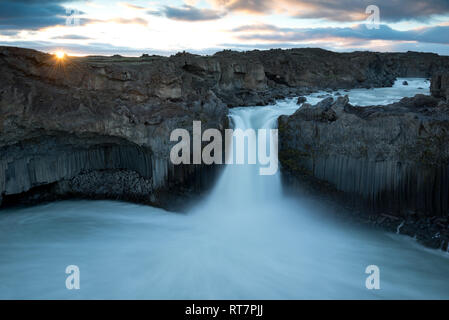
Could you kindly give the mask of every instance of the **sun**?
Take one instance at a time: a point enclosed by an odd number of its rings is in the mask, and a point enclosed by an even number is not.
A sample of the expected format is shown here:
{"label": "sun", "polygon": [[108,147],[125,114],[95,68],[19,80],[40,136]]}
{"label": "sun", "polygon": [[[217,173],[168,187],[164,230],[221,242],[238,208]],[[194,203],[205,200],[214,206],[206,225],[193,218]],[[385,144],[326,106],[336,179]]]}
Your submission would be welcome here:
{"label": "sun", "polygon": [[63,59],[65,57],[65,53],[62,51],[57,51],[55,54],[58,59]]}

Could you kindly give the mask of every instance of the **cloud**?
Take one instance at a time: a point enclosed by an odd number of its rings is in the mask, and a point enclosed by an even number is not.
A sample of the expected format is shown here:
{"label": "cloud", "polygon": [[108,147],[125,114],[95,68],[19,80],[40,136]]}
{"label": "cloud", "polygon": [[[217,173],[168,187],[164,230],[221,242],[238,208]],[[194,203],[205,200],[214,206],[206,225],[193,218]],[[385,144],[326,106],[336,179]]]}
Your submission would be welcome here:
{"label": "cloud", "polygon": [[58,40],[88,40],[92,39],[92,38],[80,35],[73,34],[69,34],[69,35],[56,36],[51,38],[51,39]]}
{"label": "cloud", "polygon": [[[357,39],[362,40],[378,40],[401,41],[406,41],[441,44],[449,44],[449,26],[435,26],[404,31],[395,30],[386,25],[379,26],[379,29],[368,29],[365,25],[361,24],[353,27],[335,28],[280,28],[270,25],[264,25],[244,26],[236,28],[231,31],[236,33],[236,38],[242,41],[288,42],[298,42],[316,40],[323,40],[331,38],[346,39],[346,41]],[[259,32],[263,30],[267,32]]]}
{"label": "cloud", "polygon": [[122,2],[117,3],[121,6],[125,7],[125,8],[137,10],[144,10],[145,8],[141,6],[135,5],[130,3]]}
{"label": "cloud", "polygon": [[252,13],[265,13],[271,11],[273,8],[274,1],[262,0],[236,0],[232,1],[222,0],[218,0],[219,3],[225,3],[226,8],[231,11],[238,11]]}
{"label": "cloud", "polygon": [[124,19],[126,18],[115,18],[113,19],[103,20],[100,22],[111,22],[119,24],[134,24],[146,26],[148,23],[148,21],[144,19],[140,18]]}
{"label": "cloud", "polygon": [[217,20],[222,18],[227,14],[222,11],[213,10],[209,9],[199,9],[194,7],[190,5],[184,5],[181,7],[164,6],[161,10],[157,11],[148,11],[149,14],[159,16],[164,16],[169,19],[183,21],[195,22],[196,21],[204,21]]}
{"label": "cloud", "polygon": [[383,22],[396,22],[406,20],[427,20],[433,16],[449,14],[449,0],[408,0],[404,1],[396,0],[341,0],[337,1],[323,0],[279,0],[275,1],[269,0],[208,0],[218,8],[224,8],[227,10],[245,12],[255,14],[264,14],[276,12],[288,12],[289,15],[299,18],[325,19],[338,22],[347,21],[359,21],[364,20],[367,16],[365,12],[366,8],[370,5],[377,5],[380,9],[380,17]]}
{"label": "cloud", "polygon": [[255,24],[251,25],[245,25],[238,27],[235,28],[230,31],[234,32],[244,32],[263,31],[280,31],[281,29],[273,25],[267,24]]}
{"label": "cloud", "polygon": [[0,35],[7,36],[15,36],[19,34],[20,32],[20,30],[0,30]]}
{"label": "cloud", "polygon": [[301,0],[300,2],[309,7],[303,12],[299,11],[295,16],[299,18],[324,18],[335,21],[360,21],[360,18],[366,17],[365,10],[369,5],[377,5],[380,10],[380,15],[381,21],[388,22],[396,22],[406,20],[426,20],[435,15],[449,14],[449,1],[445,0],[411,0],[403,1],[381,0],[374,1],[372,0],[345,0],[339,1],[313,0]]}
{"label": "cloud", "polygon": [[35,30],[51,26],[61,25],[65,24],[67,15],[66,8],[61,4],[70,2],[70,0],[46,0],[42,1],[32,0],[0,0],[0,29],[13,30]]}
{"label": "cloud", "polygon": [[142,18],[128,18],[130,19],[124,18],[113,18],[111,19],[107,19],[103,20],[99,19],[84,19],[84,24],[108,23],[123,24],[130,24],[146,26],[148,25],[148,21]]}

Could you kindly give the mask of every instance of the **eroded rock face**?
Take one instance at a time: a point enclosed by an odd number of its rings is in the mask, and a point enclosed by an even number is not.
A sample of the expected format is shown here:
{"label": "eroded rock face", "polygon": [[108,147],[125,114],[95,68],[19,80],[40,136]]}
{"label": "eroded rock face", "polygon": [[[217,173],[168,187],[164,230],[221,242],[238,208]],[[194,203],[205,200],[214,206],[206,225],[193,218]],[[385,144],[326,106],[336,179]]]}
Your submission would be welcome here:
{"label": "eroded rock face", "polygon": [[185,78],[194,81],[202,81],[203,85],[210,88],[230,107],[252,105],[265,105],[277,99],[286,97],[297,96],[321,89],[363,88],[391,86],[397,77],[429,77],[438,70],[449,70],[449,57],[434,54],[410,52],[404,53],[379,53],[367,52],[337,53],[319,49],[306,48],[300,49],[239,52],[227,51],[219,52],[212,56],[203,57],[185,53],[177,55],[168,59],[187,72]]}
{"label": "eroded rock face", "polygon": [[390,86],[394,83],[396,77],[429,77],[438,70],[449,70],[449,57],[441,56],[434,54],[410,52],[404,53],[383,53],[365,52],[337,53],[315,48],[305,48],[303,49],[256,51],[248,52],[244,54],[262,62],[269,85],[273,82],[277,84],[286,84],[291,87],[309,87],[314,89],[333,88],[379,87]]}
{"label": "eroded rock face", "polygon": [[173,64],[167,64],[165,71],[160,64],[146,69],[144,65],[112,60],[108,63],[98,63],[75,58],[68,58],[62,62],[55,60],[52,56],[31,50],[4,47],[0,51],[0,150],[0,194],[4,200],[20,198],[34,200],[75,195],[93,198],[107,198],[131,200],[165,206],[167,197],[183,188],[198,187],[197,181],[208,182],[201,177],[202,166],[173,166],[169,159],[171,146],[176,142],[170,142],[170,133],[177,128],[192,130],[192,121],[201,120],[203,129],[212,128],[223,129],[228,126],[227,108],[213,91],[199,87],[190,87],[179,77]]}
{"label": "eroded rock face", "polygon": [[335,188],[355,197],[363,198],[374,206],[392,209],[395,215],[404,215],[410,210],[429,215],[448,215],[449,209],[449,105],[431,96],[417,95],[413,98],[404,98],[400,102],[385,106],[355,107],[349,104],[348,96],[340,97],[335,101],[331,98],[326,99],[314,106],[306,103],[290,117],[285,116],[279,117],[280,160],[283,168],[296,174],[313,176],[323,181],[331,183]]}
{"label": "eroded rock face", "polygon": [[439,98],[442,98],[447,100],[445,101],[449,101],[449,73],[441,74],[443,73],[437,73],[432,76],[431,83],[431,88],[430,88],[432,96]]}

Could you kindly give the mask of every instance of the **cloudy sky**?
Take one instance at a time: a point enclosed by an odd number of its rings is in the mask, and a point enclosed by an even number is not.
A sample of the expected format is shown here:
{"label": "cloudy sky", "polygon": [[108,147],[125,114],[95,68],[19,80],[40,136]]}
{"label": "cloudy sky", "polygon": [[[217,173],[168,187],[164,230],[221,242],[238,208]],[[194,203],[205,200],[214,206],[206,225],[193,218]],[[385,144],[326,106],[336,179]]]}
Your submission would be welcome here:
{"label": "cloudy sky", "polygon": [[[168,55],[184,50],[196,53],[210,54],[223,49],[245,50],[258,49],[304,47],[319,47],[336,51],[370,50],[375,51],[423,51],[449,55],[449,0],[235,0],[113,1],[34,0],[0,0],[0,44],[33,48],[49,52],[60,50],[76,55],[95,54],[139,56],[143,53]],[[373,18],[374,11],[366,11],[367,7],[373,5],[379,7],[379,25]]]}

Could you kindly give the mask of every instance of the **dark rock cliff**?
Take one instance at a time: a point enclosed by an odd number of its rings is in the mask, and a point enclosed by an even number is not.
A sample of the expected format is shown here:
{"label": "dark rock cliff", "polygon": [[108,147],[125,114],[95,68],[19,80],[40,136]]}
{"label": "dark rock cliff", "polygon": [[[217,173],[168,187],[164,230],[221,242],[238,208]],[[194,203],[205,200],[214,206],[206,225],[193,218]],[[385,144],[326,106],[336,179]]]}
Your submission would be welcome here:
{"label": "dark rock cliff", "polygon": [[170,197],[194,189],[202,190],[216,171],[213,167],[196,165],[174,166],[169,161],[171,131],[176,128],[192,129],[192,120],[201,120],[203,129],[214,128],[222,130],[228,126],[226,106],[263,105],[280,98],[323,88],[342,88],[388,86],[392,84],[396,76],[429,76],[438,68],[449,68],[449,58],[431,54],[407,53],[335,53],[319,49],[299,49],[241,52],[224,51],[211,56],[202,56],[180,53],[171,57],[150,56],[146,55],[139,58],[111,57],[66,57],[61,61],[51,55],[28,49],[0,47],[0,202],[10,203],[76,196],[123,199],[165,206],[171,202]]}
{"label": "dark rock cliff", "polygon": [[326,99],[314,106],[306,103],[290,117],[285,116],[279,117],[280,161],[284,168],[295,174],[309,175],[331,184],[336,188],[355,198],[362,198],[376,208],[391,209],[394,215],[407,215],[410,211],[431,216],[447,216],[449,211],[449,104],[430,96],[418,95],[413,98],[404,98],[400,102],[385,106],[357,107],[350,105],[347,97],[340,97],[335,101],[331,98]]}
{"label": "dark rock cliff", "polygon": [[184,77],[190,81],[198,81],[215,92],[229,107],[251,105],[264,105],[272,102],[276,99],[293,96],[321,89],[327,89],[384,87],[393,85],[396,77],[431,77],[437,70],[444,70],[449,71],[449,57],[430,53],[418,53],[414,52],[400,53],[384,53],[364,52],[338,53],[316,48],[298,49],[239,52],[229,51],[219,52],[212,56],[199,56],[186,53],[181,53],[166,59],[172,62],[185,73]]}
{"label": "dark rock cliff", "polygon": [[432,96],[439,98],[442,98],[447,100],[445,101],[449,101],[449,73],[436,73],[432,76],[431,83],[431,88],[430,88]]}
{"label": "dark rock cliff", "polygon": [[[170,148],[174,143],[170,142],[170,133],[177,128],[192,130],[192,121],[201,119],[203,129],[214,128],[222,130],[228,126],[227,108],[210,89],[199,87],[188,87],[188,83],[180,80],[173,65],[153,65],[149,62],[137,63],[120,60],[99,62],[71,57],[58,62],[53,56],[31,50],[4,47],[0,51],[0,141],[0,194],[5,203],[10,203],[76,196],[133,200],[167,207],[173,204],[173,196],[184,189],[200,189],[213,179],[215,170],[197,165],[174,166],[169,160]],[[204,177],[206,169],[209,177]]]}

